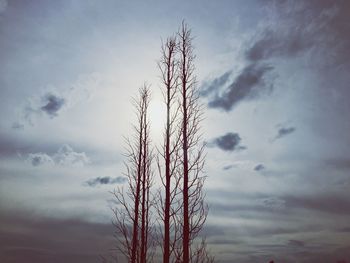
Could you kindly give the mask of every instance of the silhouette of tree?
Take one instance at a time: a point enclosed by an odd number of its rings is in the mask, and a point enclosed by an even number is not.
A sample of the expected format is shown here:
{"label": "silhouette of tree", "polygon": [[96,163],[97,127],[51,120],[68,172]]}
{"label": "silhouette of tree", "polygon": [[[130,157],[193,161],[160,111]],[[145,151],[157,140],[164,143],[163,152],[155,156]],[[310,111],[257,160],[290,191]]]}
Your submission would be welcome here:
{"label": "silhouette of tree", "polygon": [[177,196],[179,193],[179,180],[177,171],[179,164],[179,151],[180,135],[178,123],[178,118],[179,106],[177,102],[178,76],[178,63],[176,58],[177,42],[175,37],[169,37],[162,46],[161,58],[158,64],[161,74],[162,90],[164,102],[166,106],[166,120],[165,129],[163,137],[163,144],[160,149],[157,161],[159,173],[161,179],[162,187],[158,192],[159,204],[157,210],[163,226],[160,245],[163,251],[163,262],[168,263],[175,260],[172,256],[178,240],[180,236],[176,230],[176,222],[174,218],[179,206]]}
{"label": "silhouette of tree", "polygon": [[163,251],[163,263],[174,262],[212,262],[215,260],[208,254],[205,238],[195,245],[194,241],[203,227],[207,216],[208,208],[204,201],[203,186],[205,178],[202,174],[204,163],[204,146],[201,142],[200,126],[203,111],[199,99],[199,95],[196,84],[196,78],[194,72],[194,59],[191,33],[186,24],[182,23],[180,30],[175,37],[169,37],[162,47],[162,56],[159,65],[163,87],[164,101],[166,105],[167,118],[165,127],[164,138],[157,163],[162,183],[162,188],[159,192],[159,202],[158,211],[163,227],[162,236],[160,244]]}
{"label": "silhouette of tree", "polygon": [[119,206],[114,209],[115,218],[114,223],[116,230],[116,236],[119,241],[118,248],[125,255],[129,262],[134,263],[141,263],[152,262],[152,254],[150,250],[152,243],[151,236],[152,224],[150,216],[150,211],[152,203],[150,199],[150,190],[152,183],[152,171],[151,166],[153,154],[150,150],[149,123],[147,114],[150,98],[149,88],[145,85],[139,91],[139,98],[132,100],[136,110],[138,124],[133,127],[135,133],[131,140],[126,138],[127,147],[126,160],[125,164],[128,181],[127,189],[119,188],[113,192]]}
{"label": "silhouette of tree", "polygon": [[181,218],[178,219],[182,226],[182,263],[197,262],[203,262],[204,258],[203,255],[208,256],[204,238],[201,244],[196,250],[191,246],[201,230],[206,220],[208,208],[204,201],[203,187],[205,178],[202,174],[205,159],[204,150],[204,143],[201,144],[202,136],[200,132],[200,124],[202,120],[203,111],[202,106],[199,101],[199,94],[196,83],[195,69],[194,62],[195,56],[193,51],[191,31],[184,21],[178,33],[179,42],[178,46],[179,58],[179,71],[181,114],[181,133],[182,131],[181,141],[182,153],[181,158],[182,200],[183,198]]}

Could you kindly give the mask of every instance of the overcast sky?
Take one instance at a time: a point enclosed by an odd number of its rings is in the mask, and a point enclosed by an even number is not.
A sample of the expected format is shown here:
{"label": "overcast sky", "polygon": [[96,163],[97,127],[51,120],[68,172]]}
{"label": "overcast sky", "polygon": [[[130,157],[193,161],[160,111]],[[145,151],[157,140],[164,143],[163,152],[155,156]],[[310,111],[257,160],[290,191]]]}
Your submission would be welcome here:
{"label": "overcast sky", "polygon": [[107,253],[113,245],[112,213],[110,209],[111,190],[126,183],[123,174],[123,136],[128,135],[134,118],[131,98],[145,81],[151,85],[153,101],[151,105],[152,131],[155,143],[162,128],[162,106],[157,61],[160,57],[161,40],[173,34],[184,18],[192,28],[196,56],[196,70],[202,101],[206,105],[203,132],[207,142],[206,181],[207,199],[210,209],[205,232],[212,252],[220,262],[259,263],[273,259],[277,262],[296,263],[350,261],[350,73],[350,2],[345,0],[277,1],[110,1],[76,0],[48,1],[0,0],[0,262],[98,262],[98,255]]}

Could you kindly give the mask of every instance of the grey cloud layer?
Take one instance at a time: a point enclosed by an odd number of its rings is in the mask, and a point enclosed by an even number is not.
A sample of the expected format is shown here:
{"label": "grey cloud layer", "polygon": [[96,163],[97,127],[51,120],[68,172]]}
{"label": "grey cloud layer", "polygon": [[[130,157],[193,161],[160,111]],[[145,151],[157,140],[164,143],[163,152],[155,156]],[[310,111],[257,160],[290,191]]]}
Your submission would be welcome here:
{"label": "grey cloud layer", "polygon": [[[222,200],[235,200],[235,203],[212,203],[211,207],[214,213],[217,215],[219,214],[223,216],[230,217],[235,216],[243,218],[251,218],[253,214],[255,218],[259,216],[261,221],[265,220],[267,216],[276,216],[287,217],[297,213],[303,214],[303,212],[316,215],[316,213],[321,213],[328,216],[335,216],[339,215],[350,216],[350,203],[347,196],[341,195],[340,194],[336,195],[328,193],[326,194],[322,193],[308,194],[275,196],[266,194],[252,194],[236,193],[234,194],[230,194]],[[338,226],[335,221],[332,227],[335,229],[340,226]],[[222,196],[226,193],[217,193],[217,195]]]}
{"label": "grey cloud layer", "polygon": [[48,218],[33,218],[28,212],[25,216],[17,213],[16,215],[2,215],[0,218],[0,234],[2,237],[0,240],[0,247],[1,261],[14,263],[27,262],[45,263],[50,262],[64,262],[71,263],[82,262],[91,263],[98,262],[101,254],[107,255],[109,248],[113,247],[115,240],[112,235],[113,229],[111,224],[88,223],[78,220],[59,220]]}
{"label": "grey cloud layer", "polygon": [[[347,221],[328,221],[329,218],[348,216],[350,209],[346,196],[327,194],[322,193],[286,195],[276,196],[260,193],[233,192],[213,191],[207,194],[222,197],[221,201],[211,203],[211,212],[217,217],[226,222],[244,221],[243,225],[239,223],[233,223],[223,227],[227,235],[211,235],[208,239],[208,244],[225,244],[229,246],[235,245],[238,251],[241,246],[248,250],[241,251],[245,258],[242,262],[267,262],[272,259],[285,262],[321,262],[322,256],[326,257],[328,262],[337,262],[336,260],[348,258],[349,254],[347,247],[343,242],[338,243],[337,239],[327,239],[334,235],[348,235]],[[229,258],[234,256],[234,252],[227,250],[233,254],[225,257],[230,263]],[[254,260],[248,260],[246,257],[257,256]],[[320,220],[315,223],[314,216],[319,216]],[[296,249],[300,250],[301,254],[296,254]],[[255,224],[258,219],[259,227]],[[265,255],[270,254],[270,259]]]}
{"label": "grey cloud layer", "polygon": [[322,195],[318,195],[302,196],[288,196],[284,197],[285,202],[287,207],[293,208],[297,208],[322,212],[325,213],[339,215],[350,215],[350,202],[347,197],[334,195]]}

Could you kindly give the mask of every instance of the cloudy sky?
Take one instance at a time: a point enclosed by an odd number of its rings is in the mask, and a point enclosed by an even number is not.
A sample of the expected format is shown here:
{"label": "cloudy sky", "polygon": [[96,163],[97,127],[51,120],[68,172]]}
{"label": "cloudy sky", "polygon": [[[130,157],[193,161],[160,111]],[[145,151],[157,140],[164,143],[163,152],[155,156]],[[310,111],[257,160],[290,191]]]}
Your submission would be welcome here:
{"label": "cloudy sky", "polygon": [[210,209],[205,232],[212,252],[220,262],[266,262],[273,259],[277,262],[350,262],[350,73],[350,2],[345,0],[275,1],[208,1],[110,1],[76,0],[48,1],[0,0],[0,262],[98,262],[99,254],[107,254],[114,242],[113,235],[110,190],[125,183],[123,175],[123,136],[129,134],[134,119],[130,99],[144,82],[151,84],[153,100],[151,105],[152,131],[156,143],[162,128],[162,107],[157,62],[160,56],[161,40],[174,33],[184,18],[189,23],[195,37],[196,67],[202,102],[206,105],[203,132],[208,143],[206,167],[207,182],[206,189]]}

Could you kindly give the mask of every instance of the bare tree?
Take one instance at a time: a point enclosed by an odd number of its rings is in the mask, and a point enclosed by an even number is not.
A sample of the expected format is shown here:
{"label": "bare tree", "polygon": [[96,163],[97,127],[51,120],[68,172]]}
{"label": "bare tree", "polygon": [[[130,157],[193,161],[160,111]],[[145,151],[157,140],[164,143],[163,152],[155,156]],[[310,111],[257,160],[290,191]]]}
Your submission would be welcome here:
{"label": "bare tree", "polygon": [[147,116],[147,111],[150,99],[149,89],[145,87],[141,92],[141,100],[144,100],[144,117],[143,121],[144,129],[143,127],[142,145],[143,149],[142,158],[142,170],[141,181],[142,185],[141,200],[141,230],[140,259],[139,263],[147,263],[148,253],[147,254],[149,243],[149,235],[151,230],[150,225],[150,210],[151,206],[150,197],[150,188],[152,184],[152,169],[151,167],[153,156],[152,152],[150,150],[149,123]]}
{"label": "bare tree", "polygon": [[191,33],[186,24],[183,23],[176,37],[169,37],[162,47],[162,57],[158,65],[160,69],[167,116],[164,135],[164,141],[157,161],[163,188],[160,192],[158,212],[163,224],[162,238],[163,262],[181,262],[185,263],[194,262],[209,263],[215,260],[208,254],[205,238],[196,245],[194,241],[199,234],[206,220],[208,208],[204,201],[203,187],[205,178],[202,174],[204,163],[204,144],[201,144],[200,124],[202,119],[202,106],[199,102],[199,95],[196,85],[196,78],[194,72],[194,58]]}
{"label": "bare tree", "polygon": [[144,85],[139,91],[139,98],[132,100],[136,110],[137,120],[137,125],[133,126],[134,132],[134,136],[130,139],[126,139],[127,146],[126,163],[125,161],[126,174],[128,181],[127,189],[119,188],[113,192],[119,206],[114,209],[115,219],[114,224],[116,228],[116,236],[119,241],[118,248],[126,257],[130,263],[142,263],[151,262],[151,256],[149,249],[152,242],[150,242],[150,234],[152,227],[150,220],[150,211],[151,207],[150,192],[150,188],[152,184],[152,171],[151,166],[152,158],[152,154],[150,150],[149,123],[147,116],[147,112],[150,99],[150,94],[148,86]]}
{"label": "bare tree", "polygon": [[[202,174],[205,159],[204,150],[204,144],[201,144],[202,136],[200,132],[200,124],[202,120],[203,111],[202,106],[199,101],[199,93],[196,84],[195,68],[194,63],[195,56],[193,51],[191,31],[184,21],[178,33],[179,42],[178,46],[179,58],[179,71],[181,110],[181,129],[182,133],[181,140],[182,152],[181,161],[182,167],[181,171],[182,181],[182,197],[183,199],[181,219],[177,220],[182,223],[182,263],[196,262],[198,258],[198,251],[191,248],[193,241],[198,235],[202,228],[206,220],[208,208],[204,201],[203,185],[205,178]],[[207,246],[203,246],[200,250],[204,250]]]}
{"label": "bare tree", "polygon": [[166,106],[166,119],[165,130],[163,136],[164,141],[159,152],[157,163],[163,189],[159,191],[159,200],[158,213],[161,220],[163,229],[161,241],[161,245],[163,252],[163,262],[168,263],[174,261],[172,255],[178,238],[175,228],[175,222],[174,217],[179,206],[177,198],[180,179],[177,176],[177,169],[179,165],[179,151],[180,135],[178,127],[178,118],[179,106],[177,102],[178,76],[178,63],[176,58],[177,42],[175,37],[169,37],[162,46],[161,58],[158,65],[161,72],[162,90],[164,102]]}

